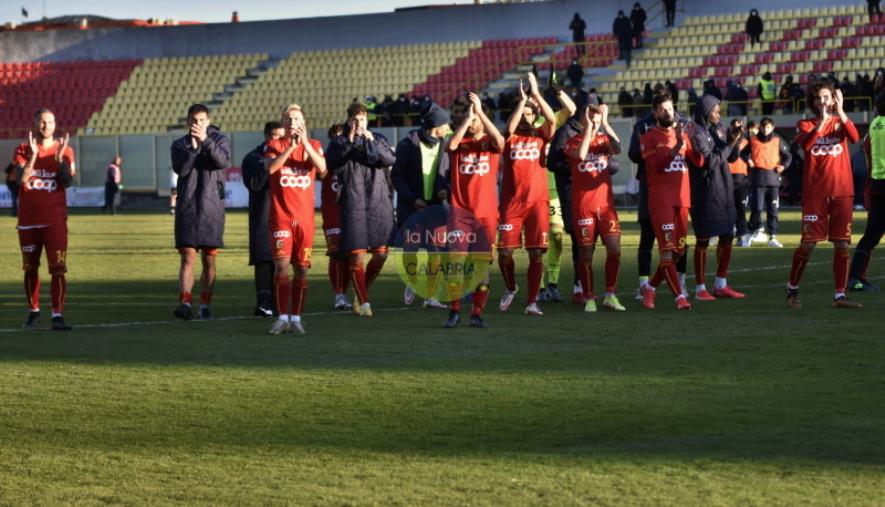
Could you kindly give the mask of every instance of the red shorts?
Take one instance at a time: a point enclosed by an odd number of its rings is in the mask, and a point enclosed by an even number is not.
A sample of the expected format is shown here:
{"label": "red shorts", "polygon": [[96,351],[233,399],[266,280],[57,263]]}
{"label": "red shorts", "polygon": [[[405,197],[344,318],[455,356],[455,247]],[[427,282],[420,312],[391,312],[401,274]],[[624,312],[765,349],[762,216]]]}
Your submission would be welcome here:
{"label": "red shorts", "polygon": [[619,219],[616,211],[614,207],[599,208],[592,208],[588,206],[583,206],[578,202],[574,202],[572,208],[573,229],[575,232],[575,236],[579,246],[589,246],[595,244],[596,240],[598,236],[605,237],[615,236],[620,237],[621,231]]}
{"label": "red shorts", "polygon": [[689,208],[685,207],[662,207],[650,209],[650,216],[656,239],[661,252],[668,251],[675,251],[681,253],[684,251],[688,228],[688,220]]}
{"label": "red shorts", "polygon": [[45,247],[50,273],[55,274],[61,274],[66,272],[67,226],[65,222],[61,222],[44,227],[18,230],[19,238],[22,254],[22,271],[35,271],[39,268],[42,251]]}
{"label": "red shorts", "polygon": [[547,249],[550,217],[548,201],[537,201],[532,203],[518,202],[512,202],[502,209],[500,222],[498,229],[500,236],[498,244],[499,248],[520,248],[522,244],[522,232],[525,227],[525,249]]}
{"label": "red shorts", "polygon": [[850,241],[853,212],[853,197],[836,197],[834,198],[814,198],[804,199],[802,203],[802,242],[817,242],[826,240],[833,241]]}
{"label": "red shorts", "polygon": [[467,213],[460,213],[452,207],[449,217],[447,228],[447,243],[449,251],[460,252],[489,252],[491,256],[494,250],[497,227],[497,220],[490,218],[477,218]]}
{"label": "red shorts", "polygon": [[341,235],[341,227],[325,228],[324,231],[324,235],[327,249],[326,250],[326,255],[331,256],[337,253]]}
{"label": "red shorts", "polygon": [[315,223],[311,220],[303,222],[278,222],[270,221],[269,226],[273,259],[290,259],[291,263],[310,268]]}

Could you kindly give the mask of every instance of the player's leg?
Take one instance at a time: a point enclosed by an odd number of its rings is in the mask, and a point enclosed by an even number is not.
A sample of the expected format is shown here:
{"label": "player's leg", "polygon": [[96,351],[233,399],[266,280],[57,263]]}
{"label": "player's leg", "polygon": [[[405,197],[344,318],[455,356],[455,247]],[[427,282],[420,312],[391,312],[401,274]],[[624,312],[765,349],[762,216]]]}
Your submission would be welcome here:
{"label": "player's leg", "polygon": [[368,292],[366,280],[366,272],[364,262],[366,250],[355,250],[348,253],[349,270],[350,278],[356,294],[356,299],[354,303],[355,308],[363,304],[368,302]]}
{"label": "player's leg", "polygon": [[518,288],[515,279],[515,263],[513,257],[514,249],[502,247],[498,249],[498,264],[505,287],[505,291],[499,304],[500,311],[507,311],[515,298],[516,292]]}
{"label": "player's leg", "polygon": [[761,222],[761,216],[765,201],[765,187],[751,186],[749,191],[750,217],[748,223],[748,233],[750,234],[748,246],[751,246],[752,242],[758,240],[762,225]]}
{"label": "player's leg", "polygon": [[727,277],[732,253],[734,237],[733,235],[720,235],[716,251],[717,266],[714,290],[713,295],[718,298],[730,298],[741,299],[745,297],[745,294],[735,290],[728,285]]}
{"label": "player's leg", "polygon": [[253,313],[256,316],[264,317],[273,315],[274,311],[273,298],[273,285],[274,267],[272,262],[259,261],[254,263],[254,282],[256,293],[256,306]]}
{"label": "player's leg", "polygon": [[175,317],[185,320],[190,320],[192,317],[192,291],[194,283],[194,266],[196,261],[197,251],[195,247],[181,247],[179,250],[180,258],[179,281],[179,306],[174,313]]}
{"label": "player's leg", "polygon": [[879,243],[885,230],[885,196],[871,195],[869,200],[867,224],[864,233],[855,250],[850,267],[848,289],[854,291],[871,291],[878,290],[878,287],[867,280],[867,274],[873,251]]}
{"label": "player's leg", "polygon": [[606,249],[605,277],[606,291],[603,302],[603,307],[610,310],[619,311],[625,311],[626,309],[620,302],[616,294],[617,284],[620,266],[621,246],[621,238],[620,234],[609,234],[604,237],[603,242]]}
{"label": "player's leg", "polygon": [[369,289],[382,270],[388,256],[388,251],[386,246],[382,247],[374,248],[371,251],[371,256],[366,267],[366,278],[367,290]]}
{"label": "player's leg", "polygon": [[829,240],[833,242],[834,247],[833,262],[834,284],[834,293],[833,306],[837,308],[846,308],[850,309],[861,308],[861,304],[850,300],[845,293],[848,280],[850,257],[851,230],[853,215],[853,198],[842,198],[831,199],[830,205]]}
{"label": "player's leg", "polygon": [[766,217],[766,228],[768,231],[769,237],[768,246],[776,248],[782,248],[783,246],[776,238],[779,228],[779,186],[766,187],[766,193],[765,198],[767,219]]}
{"label": "player's leg", "polygon": [[200,281],[201,281],[200,307],[199,314],[199,319],[207,319],[211,318],[210,308],[214,291],[214,287],[216,279],[216,269],[217,249],[213,248],[201,248],[201,258],[202,268]]}
{"label": "player's leg", "polygon": [[[294,274],[291,285],[291,311],[288,331],[298,334],[305,334],[301,316],[306,299],[308,284],[308,273],[311,263],[314,230],[313,222],[297,225],[293,234],[293,244],[290,262],[293,266]],[[371,312],[367,316],[371,317]]]}
{"label": "player's leg", "polygon": [[501,223],[498,228],[498,264],[505,287],[499,306],[500,311],[507,311],[512,303],[518,290],[515,273],[515,263],[513,255],[515,249],[522,247],[522,233],[528,208],[521,203],[512,203],[501,210]]}
{"label": "player's leg", "polygon": [[[675,297],[678,309],[690,309],[691,307],[683,293],[676,267],[676,262],[680,256],[685,256],[685,241],[687,232],[688,214],[687,208],[658,208],[651,211],[653,225],[660,252],[660,256],[658,268],[649,284],[651,289],[656,289],[662,282],[666,282]],[[648,308],[654,308],[654,290],[645,291],[644,305]],[[651,292],[651,305],[648,304],[648,296]]]}
{"label": "player's leg", "polygon": [[291,262],[290,258],[280,257],[275,257],[273,261],[274,269],[274,293],[277,307],[278,319],[274,322],[268,334],[277,335],[289,331],[290,311],[290,299],[291,285],[289,273]]}
{"label": "player's leg", "polygon": [[[470,327],[486,327],[481,316],[489,297],[490,283],[489,273],[487,271],[484,278],[476,287],[473,293],[470,323]],[[472,252],[471,258],[475,259],[481,259],[487,255],[489,264],[494,263],[494,239],[498,228],[498,224],[494,222],[480,222],[477,227],[480,237],[478,244],[481,251],[486,249],[481,245],[488,245],[489,251]],[[482,240],[482,234],[486,239]]]}
{"label": "player's leg", "polygon": [[17,230],[22,254],[22,268],[24,275],[24,289],[29,311],[24,327],[35,327],[38,323],[40,312],[39,300],[40,296],[40,286],[39,269],[43,246],[43,235],[40,229]]}
{"label": "player's leg", "polygon": [[641,299],[641,289],[648,284],[651,274],[652,251],[655,241],[655,233],[652,224],[650,217],[649,219],[639,219],[640,233],[639,243],[637,251],[637,264],[639,283],[639,290],[637,290],[637,299]]}
{"label": "player's leg", "polygon": [[70,326],[66,324],[63,318],[63,313],[67,290],[66,279],[67,227],[65,223],[54,224],[42,229],[44,235],[44,241],[51,280],[52,330],[71,330]]}
{"label": "player's leg", "polygon": [[693,260],[693,264],[695,273],[696,291],[695,299],[702,301],[714,301],[715,297],[708,291],[705,285],[707,256],[709,245],[709,238],[702,236],[696,236],[696,240]]}
{"label": "player's leg", "polygon": [[534,315],[542,314],[537,305],[538,296],[540,292],[544,269],[543,262],[543,257],[549,243],[549,214],[547,201],[541,201],[530,206],[524,222],[525,238],[525,244],[529,257],[529,264],[527,270],[527,285],[528,289],[526,313]]}

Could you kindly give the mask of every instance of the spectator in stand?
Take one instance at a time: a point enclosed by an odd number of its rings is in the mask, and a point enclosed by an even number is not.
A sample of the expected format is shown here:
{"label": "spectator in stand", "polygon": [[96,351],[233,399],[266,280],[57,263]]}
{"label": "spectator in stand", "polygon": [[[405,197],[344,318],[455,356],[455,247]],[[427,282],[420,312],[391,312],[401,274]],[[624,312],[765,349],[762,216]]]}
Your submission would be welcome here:
{"label": "spectator in stand", "polygon": [[633,39],[633,28],[630,19],[625,15],[623,10],[619,10],[617,16],[614,21],[612,30],[613,34],[618,40],[619,52],[619,59],[625,60],[627,68],[631,62],[631,55]]}
{"label": "spectator in stand", "polygon": [[693,110],[698,101],[698,96],[696,90],[691,85],[687,91],[688,111],[688,115],[693,115]]}
{"label": "spectator in stand", "polygon": [[[873,80],[871,84],[871,97],[874,98],[879,96],[885,89],[885,70],[881,67],[876,70]],[[858,82],[862,79],[858,74]]]}
{"label": "spectator in stand", "polygon": [[632,96],[633,109],[633,113],[636,118],[640,118],[644,117],[643,96],[638,88],[634,88]]}
{"label": "spectator in stand", "polygon": [[6,178],[6,184],[10,194],[11,202],[11,216],[17,216],[19,185],[18,187],[16,168],[15,164],[11,163],[5,168]]}
{"label": "spectator in stand", "polygon": [[667,79],[663,85],[670,94],[673,103],[674,111],[678,111],[678,101],[679,91],[675,84]]}
{"label": "spectator in stand", "polygon": [[792,114],[793,110],[793,88],[794,84],[792,75],[787,75],[784,82],[781,86],[777,99],[782,104],[782,110],[784,114]]}
{"label": "spectator in stand", "polygon": [[702,95],[711,95],[715,97],[719,100],[723,100],[723,95],[720,89],[716,85],[714,79],[708,79],[704,84],[704,90]]}
{"label": "spectator in stand", "polygon": [[752,9],[746,22],[745,30],[750,38],[751,46],[753,46],[757,43],[761,43],[761,35],[764,31],[764,25],[763,21],[759,15],[758,10]]}
{"label": "spectator in stand", "polygon": [[666,27],[670,27],[674,26],[675,21],[676,5],[676,0],[664,0],[663,3],[664,3],[666,18]]}
{"label": "spectator in stand", "polygon": [[640,3],[636,2],[631,12],[630,18],[633,30],[633,36],[635,39],[635,48],[639,49],[643,48],[643,35],[646,29],[645,24],[647,17],[645,10],[641,7]]}
{"label": "spectator in stand", "polygon": [[771,77],[771,72],[766,72],[759,81],[758,90],[757,94],[762,101],[762,114],[766,116],[774,114],[775,99],[777,99],[777,87]]}
{"label": "spectator in stand", "polygon": [[748,93],[741,85],[739,81],[729,81],[727,87],[725,99],[728,103],[728,107],[727,112],[729,116],[747,116],[747,109]]}
{"label": "spectator in stand", "polygon": [[628,118],[633,116],[633,101],[630,93],[626,91],[626,88],[622,86],[619,93],[618,100],[618,104],[623,118]]}
{"label": "spectator in stand", "polygon": [[643,91],[643,104],[648,106],[649,108],[646,112],[650,111],[650,106],[654,96],[654,91],[650,83],[646,82],[644,86]]}
{"label": "spectator in stand", "polygon": [[584,31],[586,28],[586,22],[580,17],[579,13],[575,12],[574,16],[568,28],[572,31],[572,37],[573,43],[577,44],[576,47],[577,54],[581,55],[585,55],[585,36]]}
{"label": "spectator in stand", "polygon": [[844,110],[847,112],[854,112],[856,101],[852,99],[857,95],[857,91],[846,74],[838,87],[842,92],[844,97],[846,98],[844,106]]}
{"label": "spectator in stand", "polygon": [[869,16],[871,24],[874,20],[874,15],[881,16],[880,0],[867,0]]}
{"label": "spectator in stand", "polygon": [[570,65],[567,70],[567,76],[569,80],[572,87],[578,89],[583,88],[583,80],[584,72],[578,60],[579,59],[573,59]]}
{"label": "spectator in stand", "polygon": [[105,191],[105,201],[102,213],[110,209],[112,215],[116,214],[119,193],[122,188],[122,175],[121,171],[122,157],[116,156],[109,165],[106,170]]}

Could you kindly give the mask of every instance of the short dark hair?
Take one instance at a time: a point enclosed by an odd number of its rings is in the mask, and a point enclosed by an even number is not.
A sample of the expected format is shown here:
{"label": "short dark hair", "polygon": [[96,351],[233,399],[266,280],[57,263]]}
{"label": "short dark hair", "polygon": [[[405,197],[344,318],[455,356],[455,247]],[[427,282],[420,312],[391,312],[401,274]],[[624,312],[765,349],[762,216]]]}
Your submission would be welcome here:
{"label": "short dark hair", "polygon": [[747,129],[756,128],[758,128],[758,124],[754,121],[748,121],[747,124]]}
{"label": "short dark hair", "polygon": [[264,126],[264,136],[267,137],[271,135],[274,130],[282,128],[281,122],[276,121],[268,121]]}
{"label": "short dark hair", "polygon": [[663,90],[662,91],[655,93],[652,99],[652,103],[651,104],[653,109],[655,109],[663,103],[668,101],[672,101],[672,97],[669,91]]}
{"label": "short dark hair", "polygon": [[770,117],[763,117],[760,121],[759,126],[760,124],[760,128],[764,128],[765,125],[769,124],[774,125],[774,120]]}
{"label": "short dark hair", "polygon": [[340,123],[334,123],[329,129],[327,133],[327,137],[331,140],[337,137],[343,133],[345,124]]}
{"label": "short dark hair", "polygon": [[359,102],[352,102],[347,108],[346,113],[348,118],[352,118],[360,114],[368,114],[368,110],[366,106]]}
{"label": "short dark hair", "polygon": [[34,119],[35,121],[39,120],[40,116],[45,113],[49,113],[54,115],[54,114],[50,109],[46,108],[41,108],[36,111],[34,115]]}
{"label": "short dark hair", "polygon": [[190,117],[195,115],[199,113],[204,113],[209,117],[209,110],[207,106],[201,103],[197,103],[190,106],[187,111],[187,116]]}

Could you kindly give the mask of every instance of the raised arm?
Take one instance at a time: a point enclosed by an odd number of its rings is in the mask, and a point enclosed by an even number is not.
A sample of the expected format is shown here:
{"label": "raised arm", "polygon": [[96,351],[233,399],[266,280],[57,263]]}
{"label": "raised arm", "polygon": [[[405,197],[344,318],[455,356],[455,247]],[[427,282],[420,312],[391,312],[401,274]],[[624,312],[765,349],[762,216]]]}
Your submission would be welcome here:
{"label": "raised arm", "polygon": [[485,131],[491,139],[492,146],[495,151],[499,153],[503,152],[505,144],[505,140],[494,124],[485,114],[482,108],[480,97],[477,94],[470,92],[469,97],[477,116],[483,125]]}

